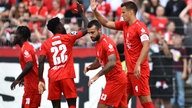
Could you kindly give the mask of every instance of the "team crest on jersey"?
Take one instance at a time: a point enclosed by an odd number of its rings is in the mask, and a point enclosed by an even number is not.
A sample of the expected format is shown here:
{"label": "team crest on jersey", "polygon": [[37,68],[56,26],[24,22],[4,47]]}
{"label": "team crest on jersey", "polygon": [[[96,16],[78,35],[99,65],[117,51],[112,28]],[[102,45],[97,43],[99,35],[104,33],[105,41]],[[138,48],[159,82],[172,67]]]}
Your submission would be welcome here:
{"label": "team crest on jersey", "polygon": [[29,57],[30,55],[28,51],[26,49],[24,52],[24,57]]}
{"label": "team crest on jersey", "polygon": [[114,49],[112,45],[110,43],[108,46],[110,52],[114,51]]}
{"label": "team crest on jersey", "polygon": [[143,33],[145,33],[146,32],[144,28],[142,28],[141,31]]}
{"label": "team crest on jersey", "polygon": [[76,31],[72,31],[71,30],[70,35],[77,35],[79,33]]}

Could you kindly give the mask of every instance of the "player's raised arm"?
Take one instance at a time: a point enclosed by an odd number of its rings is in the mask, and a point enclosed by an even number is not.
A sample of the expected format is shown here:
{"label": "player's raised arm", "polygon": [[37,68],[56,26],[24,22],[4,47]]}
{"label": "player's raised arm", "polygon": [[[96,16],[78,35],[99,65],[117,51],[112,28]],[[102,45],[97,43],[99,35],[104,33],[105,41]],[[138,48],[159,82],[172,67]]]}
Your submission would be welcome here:
{"label": "player's raised arm", "polygon": [[111,21],[108,20],[97,11],[97,5],[95,1],[96,0],[90,0],[92,10],[99,22],[105,27],[113,29],[116,29],[115,24],[115,22]]}
{"label": "player's raised arm", "polygon": [[80,2],[77,2],[78,12],[81,16],[83,20],[84,24],[84,28],[82,28],[83,35],[87,34],[87,30],[88,20],[86,16],[85,15],[84,11],[82,7],[79,3]]}

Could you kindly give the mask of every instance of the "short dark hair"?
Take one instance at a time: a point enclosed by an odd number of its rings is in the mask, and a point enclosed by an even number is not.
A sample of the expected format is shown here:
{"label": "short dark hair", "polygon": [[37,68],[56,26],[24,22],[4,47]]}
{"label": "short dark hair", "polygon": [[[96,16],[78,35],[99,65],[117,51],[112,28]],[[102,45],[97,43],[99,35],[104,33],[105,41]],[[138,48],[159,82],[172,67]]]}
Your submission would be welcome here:
{"label": "short dark hair", "polygon": [[30,38],[31,34],[31,32],[27,26],[18,26],[16,32],[24,37],[26,40]]}
{"label": "short dark hair", "polygon": [[59,24],[61,24],[60,19],[58,17],[54,17],[56,18],[51,18],[53,19],[49,20],[47,26],[48,30],[50,30],[54,35],[56,33],[56,29]]}
{"label": "short dark hair", "polygon": [[138,9],[136,4],[134,2],[130,1],[126,2],[125,2],[121,4],[121,7],[125,7],[124,6],[128,9],[132,9],[136,15]]}
{"label": "short dark hair", "polygon": [[101,28],[101,25],[98,20],[93,20],[88,23],[88,28],[91,28],[94,24],[98,30],[99,29]]}

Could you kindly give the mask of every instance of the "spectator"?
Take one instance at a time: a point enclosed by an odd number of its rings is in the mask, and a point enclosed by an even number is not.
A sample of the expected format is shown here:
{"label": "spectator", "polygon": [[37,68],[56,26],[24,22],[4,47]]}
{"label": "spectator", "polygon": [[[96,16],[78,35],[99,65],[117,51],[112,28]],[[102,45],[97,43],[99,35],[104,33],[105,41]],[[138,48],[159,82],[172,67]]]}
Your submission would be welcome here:
{"label": "spectator", "polygon": [[24,4],[25,3],[21,2],[17,5],[19,6],[12,6],[12,7],[9,14],[9,18],[11,22],[11,24],[18,26],[23,25],[22,23],[26,21],[28,22],[30,17],[30,15],[28,9],[26,9]]}
{"label": "spectator", "polygon": [[145,20],[150,22],[151,25],[151,29],[154,29],[156,32],[161,34],[165,32],[165,28],[166,24],[168,21],[167,17],[164,16],[164,7],[163,7],[159,5],[158,7],[157,5],[156,12],[156,16],[152,14],[145,12],[143,14],[143,19],[145,19]]}
{"label": "spectator", "polygon": [[192,87],[192,55],[191,53],[190,58],[188,64],[188,69],[189,75],[187,81],[186,79],[186,84],[191,85]]}
{"label": "spectator", "polygon": [[183,35],[184,33],[183,24],[182,22],[178,17],[180,13],[186,6],[186,4],[184,0],[169,0],[167,3],[166,7],[165,8],[165,17],[166,15],[169,19],[169,21],[173,21],[175,24],[176,28],[175,32],[178,34]]}
{"label": "spectator", "polygon": [[107,0],[105,1],[111,5],[112,14],[113,16],[113,20],[117,19],[116,18],[116,10],[118,9],[122,2],[122,0]]}
{"label": "spectator", "polygon": [[14,34],[16,27],[14,26],[13,25],[11,29],[10,24],[9,22],[4,22],[2,25],[1,29],[0,30],[0,46],[12,46],[13,45],[12,41],[13,43]]}
{"label": "spectator", "polygon": [[[65,18],[65,23],[68,23],[66,24],[70,23],[70,18],[75,17],[78,19],[78,25],[81,26],[82,21],[81,20],[81,16],[73,10],[77,9],[77,4],[75,3],[79,0],[69,0],[69,3],[66,9],[65,16],[64,14]],[[83,5],[82,6],[83,8]]]}
{"label": "spectator", "polygon": [[8,0],[0,0],[0,19],[3,20],[7,20],[7,19],[9,16],[9,12],[11,8],[11,6],[12,5],[8,4]]}
{"label": "spectator", "polygon": [[115,42],[116,43],[117,43],[118,35],[119,34],[117,30],[110,29],[109,32],[109,38]]}
{"label": "spectator", "polygon": [[123,32],[119,31],[118,30],[118,34],[115,36],[117,36],[117,40],[116,44],[120,44],[124,42],[124,37]]}
{"label": "spectator", "polygon": [[41,45],[41,41],[38,36],[39,35],[35,33],[37,32],[32,32],[31,34],[30,41],[31,45],[32,44],[35,49],[39,49]]}
{"label": "spectator", "polygon": [[186,33],[185,32],[186,36],[184,38],[184,42],[183,43],[186,48],[188,58],[192,53],[192,14],[190,15],[188,14],[190,9],[192,9],[192,1],[190,5],[189,3],[181,12],[179,16],[179,17],[181,20],[186,26],[186,31],[185,29]]}
{"label": "spectator", "polygon": [[[43,0],[45,8],[46,7],[47,7],[49,14],[53,9],[54,11],[54,4],[53,3],[55,0]],[[67,1],[69,0],[56,0],[59,4],[59,7],[64,7],[62,8],[66,7]]]}
{"label": "spectator", "polygon": [[188,84],[192,83],[192,79],[191,68],[191,63],[192,65],[191,61],[192,57],[191,59],[192,51],[192,14],[190,14],[190,10],[192,10],[192,2],[188,1],[188,2],[187,6],[183,9],[179,16],[179,17],[186,26],[186,31],[185,29],[186,33],[186,36],[184,38],[184,45],[186,48],[188,60],[188,68],[189,76],[187,81],[185,82]]}
{"label": "spectator", "polygon": [[54,17],[58,17],[61,18],[59,19],[64,18],[65,10],[64,8],[60,6],[60,4],[59,0],[53,0],[52,3],[53,6],[51,7],[53,7],[51,11],[50,10],[50,14],[52,18]]}
{"label": "spectator", "polygon": [[174,94],[174,96],[171,100],[172,105],[174,106],[178,106],[180,108],[185,108],[185,99],[184,80],[187,76],[187,66],[186,51],[182,46],[182,39],[180,35],[175,35],[173,38],[173,47],[170,48],[170,50],[173,56],[173,68],[175,76],[176,85],[174,90],[176,90],[176,92],[174,92],[178,94]]}
{"label": "spectator", "polygon": [[[159,48],[158,41],[159,37],[157,33],[154,31],[149,31],[150,41],[150,45],[149,56],[150,56],[154,53],[159,53]],[[150,61],[151,61],[151,60],[150,59]]]}
{"label": "spectator", "polygon": [[159,47],[159,52],[154,53],[150,56],[152,61],[153,66],[151,73],[150,83],[151,95],[155,108],[160,108],[163,104],[164,108],[171,108],[171,104],[170,99],[172,98],[173,88],[172,83],[173,73],[172,64],[173,60],[172,59],[172,55],[165,40],[162,38],[161,37],[158,43],[157,43]]}
{"label": "spectator", "polygon": [[97,0],[98,5],[97,8],[98,12],[99,12],[103,15],[109,19],[112,19],[112,12],[111,5],[104,0]]}
{"label": "spectator", "polygon": [[35,0],[35,5],[33,5],[29,7],[29,11],[31,15],[30,20],[29,28],[33,30],[33,24],[36,23],[38,24],[38,28],[41,29],[41,27],[43,24],[44,23],[45,23],[47,15],[48,15],[48,12],[47,7],[43,6],[43,0]]}
{"label": "spectator", "polygon": [[76,17],[72,17],[71,20],[70,24],[69,22],[70,28],[70,30],[73,31],[78,31],[79,29],[78,22]]}
{"label": "spectator", "polygon": [[160,0],[144,0],[142,3],[142,7],[144,10],[144,11],[148,13],[156,16],[156,10],[157,8],[160,4]]}
{"label": "spectator", "polygon": [[173,44],[173,40],[172,39],[175,34],[176,34],[175,31],[175,23],[173,21],[169,21],[166,25],[166,30],[164,34],[161,35],[164,37],[164,38],[168,45],[172,45]]}

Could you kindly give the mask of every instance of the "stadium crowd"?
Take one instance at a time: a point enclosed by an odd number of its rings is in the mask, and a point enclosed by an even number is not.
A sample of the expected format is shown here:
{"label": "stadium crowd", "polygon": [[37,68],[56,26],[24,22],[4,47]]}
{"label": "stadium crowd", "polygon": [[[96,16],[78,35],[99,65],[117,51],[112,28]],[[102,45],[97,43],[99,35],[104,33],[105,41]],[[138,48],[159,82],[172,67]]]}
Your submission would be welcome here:
{"label": "stadium crowd", "polygon": [[[170,106],[179,106],[179,108],[185,108],[185,85],[187,84],[192,86],[192,18],[192,0],[131,0],[136,3],[139,9],[136,17],[146,24],[148,28],[150,37],[150,45],[149,58],[151,66],[151,77],[150,81],[152,96],[153,101],[156,108],[158,108],[159,102],[163,102],[165,108],[170,108]],[[24,25],[29,27],[31,31],[31,37],[29,41],[33,44],[36,49],[40,48],[43,41],[53,35],[46,27],[48,20],[55,17],[59,17],[66,29],[68,33],[71,31],[75,31],[79,30],[82,26],[82,20],[80,16],[75,10],[77,9],[76,0],[0,0],[0,48],[7,47],[14,47],[12,44],[17,26]],[[118,21],[123,20],[121,17],[121,3],[128,1],[129,0],[97,0],[98,5],[97,10],[101,13],[106,17],[111,20]],[[124,39],[123,32],[115,30],[109,29],[103,27],[102,32],[108,34],[111,39],[116,43],[118,47],[120,52],[122,53]],[[95,45],[88,36],[84,36],[76,41],[75,44],[76,47],[92,47]],[[88,5],[89,1],[83,0],[79,0],[83,7],[86,15],[89,20],[91,20],[95,18],[90,6]],[[172,88],[176,86],[176,90]],[[156,64],[157,60],[159,64]],[[160,96],[159,94],[165,94]],[[169,62],[169,64],[165,63]]]}

